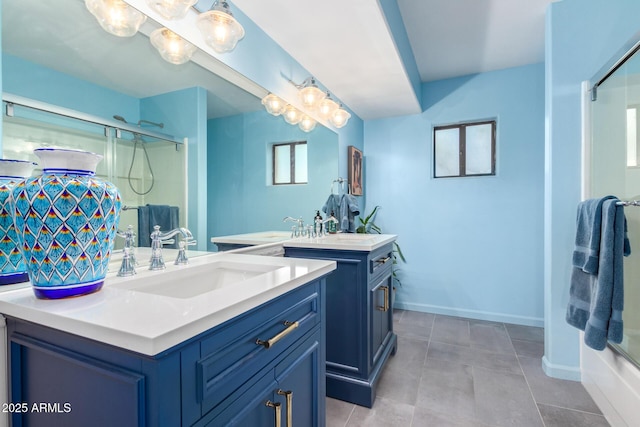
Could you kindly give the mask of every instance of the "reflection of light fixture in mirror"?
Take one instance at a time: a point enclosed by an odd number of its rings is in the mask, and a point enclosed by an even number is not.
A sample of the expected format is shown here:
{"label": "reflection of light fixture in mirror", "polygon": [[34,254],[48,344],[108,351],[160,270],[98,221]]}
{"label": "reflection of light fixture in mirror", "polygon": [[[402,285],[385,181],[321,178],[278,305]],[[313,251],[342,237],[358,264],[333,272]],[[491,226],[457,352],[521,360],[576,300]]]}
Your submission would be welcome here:
{"label": "reflection of light fixture in mirror", "polygon": [[150,38],[152,44],[159,52],[163,59],[170,63],[179,65],[189,61],[191,57],[196,50],[196,47],[179,36],[167,28],[160,28],[152,31]]}
{"label": "reflection of light fixture in mirror", "polygon": [[352,115],[344,109],[341,103],[339,108],[335,110],[329,120],[336,128],[341,128],[347,124],[347,122]]}
{"label": "reflection of light fixture in mirror", "polygon": [[331,98],[329,93],[327,91],[326,96],[323,100],[319,102],[317,112],[320,117],[325,120],[329,119],[338,108],[338,104]]}
{"label": "reflection of light fixture in mirror", "polygon": [[146,0],[147,5],[165,18],[171,20],[180,19],[185,16],[189,8],[195,4],[199,0]]}
{"label": "reflection of light fixture in mirror", "polygon": [[305,132],[309,132],[315,128],[317,121],[312,118],[305,114],[303,114],[301,119],[298,125],[301,130]]}
{"label": "reflection of light fixture in mirror", "polygon": [[141,25],[145,22],[146,16],[127,4],[121,0],[85,0],[85,4],[88,10],[94,15],[103,29],[111,34],[122,37],[130,37],[136,34]]}
{"label": "reflection of light fixture in mirror", "polygon": [[310,77],[303,82],[302,85],[296,85],[299,89],[299,95],[304,106],[306,108],[313,110],[318,106],[319,102],[323,100],[326,95],[323,91],[319,89],[313,77]]}
{"label": "reflection of light fixture in mirror", "polygon": [[300,123],[300,122],[302,118],[302,113],[297,109],[294,106],[287,104],[282,114],[284,118],[285,121],[290,124],[293,125]]}
{"label": "reflection of light fixture in mirror", "polygon": [[232,51],[235,47],[238,41],[244,37],[244,29],[233,16],[226,1],[220,1],[216,0],[210,10],[199,15],[197,19],[197,25],[203,36],[207,44],[217,52],[222,53]]}
{"label": "reflection of light fixture in mirror", "polygon": [[267,112],[272,115],[277,116],[283,113],[286,106],[286,102],[282,100],[282,99],[275,95],[270,93],[262,99],[262,105],[264,105]]}

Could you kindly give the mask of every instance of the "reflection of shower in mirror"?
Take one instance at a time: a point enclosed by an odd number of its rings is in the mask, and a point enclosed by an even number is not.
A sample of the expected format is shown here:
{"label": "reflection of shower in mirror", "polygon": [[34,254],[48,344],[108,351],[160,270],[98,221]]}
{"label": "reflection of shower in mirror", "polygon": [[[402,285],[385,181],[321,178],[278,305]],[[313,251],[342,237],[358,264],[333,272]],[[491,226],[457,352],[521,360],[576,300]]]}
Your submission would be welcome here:
{"label": "reflection of shower in mirror", "polygon": [[[128,184],[132,191],[138,195],[145,195],[150,193],[153,188],[155,181],[155,179],[148,153],[146,149],[144,141],[138,133],[133,133],[134,136],[133,141],[133,152],[127,178]],[[140,145],[142,149],[149,169],[149,173],[151,177],[151,184],[147,190],[139,191],[133,186],[131,175],[135,161],[138,145]],[[142,119],[137,122],[138,127],[141,123],[145,123],[156,126],[160,128],[164,128],[164,123],[157,123]],[[127,123],[128,123],[125,118],[119,115],[113,115],[114,119]]]}

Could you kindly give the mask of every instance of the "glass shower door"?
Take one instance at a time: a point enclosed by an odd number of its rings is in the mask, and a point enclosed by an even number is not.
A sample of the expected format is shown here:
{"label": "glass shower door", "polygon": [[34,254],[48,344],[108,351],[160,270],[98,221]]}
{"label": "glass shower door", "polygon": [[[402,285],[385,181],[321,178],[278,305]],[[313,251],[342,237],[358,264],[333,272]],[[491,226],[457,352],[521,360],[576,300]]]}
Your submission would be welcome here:
{"label": "glass shower door", "polygon": [[[591,103],[591,132],[590,197],[602,197],[610,194],[624,200],[640,200],[640,53],[637,52],[597,87],[597,99]],[[640,366],[640,286],[640,207],[630,206],[624,208],[628,226],[628,236],[630,240],[632,253],[624,259],[624,288],[625,298],[623,315],[624,331],[623,343],[614,346],[636,364]]]}

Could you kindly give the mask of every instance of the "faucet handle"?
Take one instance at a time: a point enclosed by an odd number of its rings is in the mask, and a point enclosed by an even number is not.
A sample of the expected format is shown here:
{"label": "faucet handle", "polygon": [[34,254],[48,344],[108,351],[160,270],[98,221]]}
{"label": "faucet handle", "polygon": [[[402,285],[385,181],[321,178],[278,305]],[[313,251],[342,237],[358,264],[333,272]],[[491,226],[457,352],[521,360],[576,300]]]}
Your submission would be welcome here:
{"label": "faucet handle", "polygon": [[179,251],[175,261],[173,265],[184,265],[188,264],[188,258],[186,252],[187,247],[196,245],[197,241],[193,240],[190,238],[185,238],[179,242]]}
{"label": "faucet handle", "polygon": [[135,275],[136,273],[134,265],[135,265],[134,259],[131,257],[129,248],[125,247],[123,250],[123,257],[121,266],[116,276],[125,277]]}

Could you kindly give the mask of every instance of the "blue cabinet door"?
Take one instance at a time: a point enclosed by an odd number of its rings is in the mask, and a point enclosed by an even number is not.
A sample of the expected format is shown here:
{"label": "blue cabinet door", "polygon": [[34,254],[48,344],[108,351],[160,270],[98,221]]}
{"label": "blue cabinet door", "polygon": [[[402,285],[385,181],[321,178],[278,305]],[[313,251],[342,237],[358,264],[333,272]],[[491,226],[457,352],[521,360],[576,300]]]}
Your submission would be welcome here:
{"label": "blue cabinet door", "polygon": [[324,427],[325,423],[325,393],[324,366],[322,352],[321,334],[319,329],[316,333],[277,366],[275,371],[278,384],[275,397],[283,409],[283,420],[282,425],[293,426]]}
{"label": "blue cabinet door", "polygon": [[378,280],[370,292],[370,300],[371,304],[369,313],[371,317],[370,325],[371,331],[370,349],[369,354],[371,358],[370,362],[372,367],[377,363],[378,359],[383,355],[387,342],[391,338],[393,322],[392,317],[393,304],[392,279],[391,272],[388,275]]}

